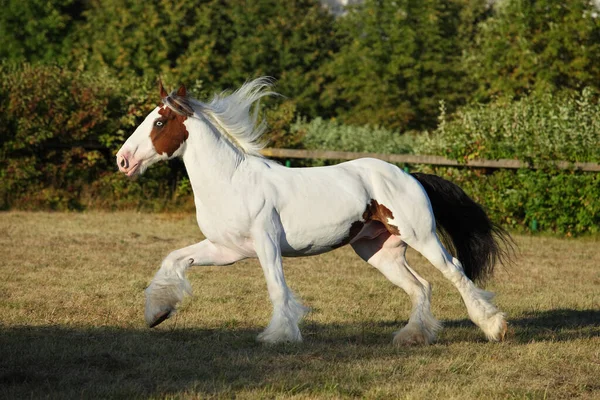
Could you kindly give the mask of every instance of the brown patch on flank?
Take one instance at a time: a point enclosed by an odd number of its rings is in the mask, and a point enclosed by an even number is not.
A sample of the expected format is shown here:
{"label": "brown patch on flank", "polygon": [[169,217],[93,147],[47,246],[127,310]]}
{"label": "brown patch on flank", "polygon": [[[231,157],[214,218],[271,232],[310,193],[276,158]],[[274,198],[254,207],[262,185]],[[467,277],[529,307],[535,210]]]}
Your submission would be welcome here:
{"label": "brown patch on flank", "polygon": [[150,136],[154,147],[158,154],[166,153],[170,157],[181,145],[188,137],[188,133],[184,123],[187,118],[187,116],[179,114],[167,107],[162,107],[159,111],[160,117],[155,121]]}
{"label": "brown patch on flank", "polygon": [[374,199],[372,199],[366,208],[363,214],[363,218],[365,222],[371,220],[381,222],[391,234],[399,236],[400,234],[398,227],[389,223],[388,220],[394,218],[393,213],[387,207],[382,204],[380,204]]}
{"label": "brown patch on flank", "polygon": [[347,245],[360,233],[366,223],[373,221],[381,222],[391,234],[399,236],[400,234],[398,227],[389,223],[388,219],[394,219],[393,213],[385,206],[372,199],[366,208],[362,215],[363,221],[356,221],[352,223],[347,237],[345,237],[340,243],[330,246],[334,249]]}
{"label": "brown patch on flank", "polygon": [[358,235],[364,226],[364,222],[360,221],[356,221],[352,223],[347,237],[343,239],[340,243],[330,246],[334,249],[344,246],[350,243],[352,239]]}

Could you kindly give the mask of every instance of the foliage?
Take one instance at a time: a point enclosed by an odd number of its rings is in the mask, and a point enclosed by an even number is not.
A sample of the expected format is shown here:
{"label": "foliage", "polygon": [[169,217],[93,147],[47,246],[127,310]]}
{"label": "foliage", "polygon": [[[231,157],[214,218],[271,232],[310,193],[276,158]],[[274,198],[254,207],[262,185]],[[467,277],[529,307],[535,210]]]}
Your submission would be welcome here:
{"label": "foliage", "polygon": [[296,103],[292,100],[286,100],[281,103],[274,105],[266,109],[264,116],[268,123],[265,135],[268,139],[268,146],[279,148],[295,148],[301,146],[302,139],[302,135],[297,132],[291,131],[291,125],[296,117],[297,113]]}
{"label": "foliage", "polygon": [[2,43],[0,47],[0,59],[5,59],[13,61],[42,61],[50,63],[64,62],[73,44],[73,37],[75,28],[81,17],[85,2],[81,0],[30,0],[26,1],[16,0],[2,0],[0,3],[2,11],[0,15],[0,36]]}
{"label": "foliage", "polygon": [[569,171],[529,170],[531,169],[487,171],[451,168],[430,168],[424,168],[425,172],[437,174],[456,183],[478,202],[483,205],[493,220],[505,226],[518,231],[545,231],[570,236],[600,232],[600,174]]}
{"label": "foliage", "polygon": [[499,101],[486,105],[477,104],[459,111],[451,118],[446,117],[443,107],[438,129],[426,140],[417,142],[415,151],[419,153],[441,155],[463,162],[476,158],[491,159],[509,158],[527,161],[543,168],[537,171],[531,169],[484,171],[438,168],[431,169],[456,182],[488,209],[495,221],[501,221],[503,225],[522,230],[530,230],[535,219],[540,230],[568,234],[597,233],[600,229],[600,175],[596,173],[585,173],[567,170],[559,170],[551,164],[557,159],[573,162],[600,162],[600,106],[595,92],[587,87],[579,94],[553,95],[549,94],[528,96],[516,101]]}
{"label": "foliage", "polygon": [[[51,66],[22,64],[18,65],[0,64],[0,73],[4,78],[0,84],[0,106],[4,112],[0,115],[0,208],[76,210],[88,207],[111,209],[142,209],[155,210],[191,208],[191,191],[185,170],[180,162],[161,163],[133,182],[115,171],[114,155],[125,140],[159,100],[154,83],[143,79],[118,80],[107,72],[91,73]],[[269,134],[286,145],[288,127],[295,115],[295,104],[285,101],[281,106],[267,108],[266,115],[271,127]],[[204,88],[199,84],[191,88],[192,93],[203,92]]]}
{"label": "foliage", "polygon": [[586,86],[600,87],[598,79],[600,75],[600,21],[597,3],[589,0],[507,0],[496,2],[491,17],[483,20],[478,26],[473,46],[465,46],[465,66],[479,89],[477,94],[481,100],[498,95],[520,96],[533,91],[541,93],[558,91],[566,89],[580,89]]}
{"label": "foliage", "polygon": [[145,94],[141,82],[137,82],[127,89],[119,82],[105,74],[90,74],[53,67],[23,65],[15,66],[1,65],[0,72],[4,78],[0,83],[0,106],[3,112],[0,118],[0,208],[8,208],[18,200],[21,208],[77,209],[83,207],[79,200],[83,187],[93,182],[106,171],[113,169],[113,155],[129,131],[137,125],[139,117],[146,114],[154,104]]}
{"label": "foliage", "polygon": [[436,105],[441,98],[454,106],[462,103],[465,99],[464,75],[460,66],[461,53],[459,36],[460,16],[460,2],[454,1],[442,2],[431,0],[367,0],[338,21],[337,28],[342,39],[341,49],[323,69],[323,73],[328,81],[321,95],[321,100],[329,112],[326,116],[336,116],[347,123],[360,125],[370,124],[402,129],[429,126],[435,122]]}
{"label": "foliage", "polygon": [[299,119],[289,128],[293,134],[301,137],[303,146],[308,149],[329,150],[399,154],[410,153],[413,140],[408,134],[404,135],[381,127],[367,125],[363,126],[354,126],[346,125],[334,120],[327,121],[320,118],[317,118],[309,122],[304,119]]}
{"label": "foliage", "polygon": [[161,74],[168,80],[191,84],[199,80],[209,93],[237,87],[247,80],[263,75],[274,76],[278,81],[278,90],[295,101],[302,112],[310,112],[318,108],[313,99],[318,88],[316,72],[334,47],[332,30],[333,18],[314,0],[283,2],[275,0],[253,0],[242,2],[231,0],[206,0],[199,3],[180,0],[167,3],[159,0],[153,0],[142,3],[132,0],[94,0],[85,14],[86,20],[79,32],[80,46],[73,51],[74,63],[87,69],[108,68],[125,78],[133,74],[154,79]]}
{"label": "foliage", "polygon": [[499,100],[488,105],[478,104],[463,108],[450,118],[446,116],[443,106],[439,125],[428,140],[423,140],[417,150],[425,154],[437,154],[464,161],[476,158],[497,159],[506,158],[541,163],[557,160],[576,162],[600,162],[600,105],[596,92],[589,87],[578,93],[566,93],[559,95],[544,94],[527,96],[517,101]]}

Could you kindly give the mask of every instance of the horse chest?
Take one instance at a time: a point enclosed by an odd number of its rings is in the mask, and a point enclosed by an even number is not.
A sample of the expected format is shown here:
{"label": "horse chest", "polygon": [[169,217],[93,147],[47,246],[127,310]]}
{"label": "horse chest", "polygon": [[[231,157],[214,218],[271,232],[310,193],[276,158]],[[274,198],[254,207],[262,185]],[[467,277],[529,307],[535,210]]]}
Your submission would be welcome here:
{"label": "horse chest", "polygon": [[246,248],[250,237],[250,219],[237,207],[228,207],[223,205],[219,207],[211,207],[197,206],[196,215],[198,225],[205,237],[214,243],[221,244],[231,248]]}

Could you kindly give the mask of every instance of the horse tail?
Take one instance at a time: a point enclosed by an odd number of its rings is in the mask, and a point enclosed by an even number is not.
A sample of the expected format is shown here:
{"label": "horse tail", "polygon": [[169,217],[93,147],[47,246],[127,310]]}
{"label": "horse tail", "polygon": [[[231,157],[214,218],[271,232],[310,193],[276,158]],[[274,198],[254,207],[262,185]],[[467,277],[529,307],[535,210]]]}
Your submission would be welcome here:
{"label": "horse tail", "polygon": [[513,252],[514,242],[509,233],[499,226],[491,221],[481,205],[470,198],[459,186],[436,175],[417,173],[410,174],[422,185],[429,198],[440,237],[447,249],[461,262],[466,276],[475,281],[484,281],[492,275],[496,262],[505,264],[510,261]]}

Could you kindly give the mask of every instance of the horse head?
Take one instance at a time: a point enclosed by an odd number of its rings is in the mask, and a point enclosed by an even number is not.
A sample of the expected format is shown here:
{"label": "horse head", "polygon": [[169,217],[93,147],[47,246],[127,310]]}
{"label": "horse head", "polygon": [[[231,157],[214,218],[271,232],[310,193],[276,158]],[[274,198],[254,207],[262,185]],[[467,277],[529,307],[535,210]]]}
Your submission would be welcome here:
{"label": "horse head", "polygon": [[186,88],[182,85],[179,89],[168,94],[159,80],[159,89],[162,103],[150,113],[127,140],[116,155],[117,163],[119,170],[128,176],[132,176],[143,173],[149,166],[160,160],[167,160],[182,155],[185,148],[185,143],[188,137],[188,131],[185,124],[186,119],[195,113],[188,99]]}

